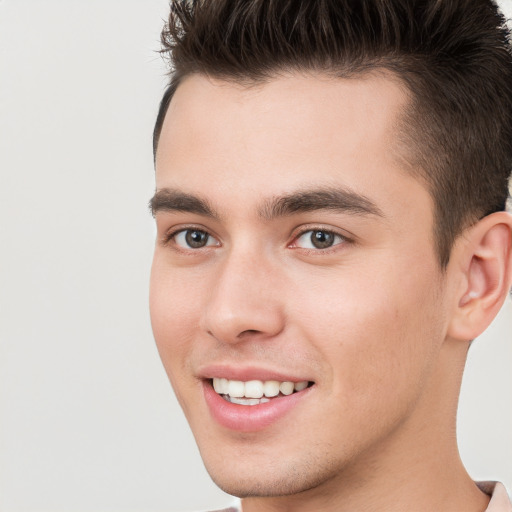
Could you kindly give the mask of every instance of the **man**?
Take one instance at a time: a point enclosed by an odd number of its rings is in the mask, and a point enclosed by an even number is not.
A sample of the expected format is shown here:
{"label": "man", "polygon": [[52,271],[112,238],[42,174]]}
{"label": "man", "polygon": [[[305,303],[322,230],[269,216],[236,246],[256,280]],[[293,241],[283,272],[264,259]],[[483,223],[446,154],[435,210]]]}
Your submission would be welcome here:
{"label": "man", "polygon": [[512,162],[512,55],[504,20],[491,0],[252,0],[173,1],[169,24],[163,34],[164,50],[170,53],[173,69],[155,127],[156,194],[150,202],[158,230],[151,280],[151,311],[154,334],[164,366],[194,434],[209,474],[224,491],[242,498],[243,511],[405,511],[472,512],[512,510],[502,484],[475,485],[460,462],[455,437],[455,418],[461,378],[470,342],[488,326],[503,304],[512,283],[512,216],[504,211]]}

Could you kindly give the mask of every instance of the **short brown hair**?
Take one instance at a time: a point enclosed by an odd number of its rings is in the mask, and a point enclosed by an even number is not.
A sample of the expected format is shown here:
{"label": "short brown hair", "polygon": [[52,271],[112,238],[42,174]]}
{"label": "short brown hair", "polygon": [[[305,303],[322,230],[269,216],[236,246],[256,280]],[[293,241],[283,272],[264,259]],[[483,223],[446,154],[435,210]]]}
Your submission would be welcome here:
{"label": "short brown hair", "polygon": [[171,0],[170,17],[162,33],[163,52],[171,58],[170,82],[161,102],[153,137],[153,146],[155,155],[164,118],[175,90],[186,75],[196,73],[249,85],[272,79],[280,71],[320,71],[336,77],[356,76],[371,70],[384,69],[392,72],[406,84],[412,96],[411,107],[404,119],[401,135],[409,149],[407,159],[419,177],[426,182],[435,203],[435,238],[441,267],[448,263],[453,242],[466,226],[495,211],[505,210],[512,164],[512,55],[509,29],[494,0]]}

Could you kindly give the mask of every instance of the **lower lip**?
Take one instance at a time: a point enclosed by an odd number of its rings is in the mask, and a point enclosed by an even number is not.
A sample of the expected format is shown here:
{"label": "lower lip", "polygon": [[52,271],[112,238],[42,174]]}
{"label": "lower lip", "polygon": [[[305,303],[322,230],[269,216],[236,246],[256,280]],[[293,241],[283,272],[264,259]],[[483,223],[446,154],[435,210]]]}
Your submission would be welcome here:
{"label": "lower lip", "polygon": [[276,422],[298,405],[300,401],[308,395],[311,391],[313,387],[309,387],[299,392],[296,392],[290,395],[273,398],[268,402],[251,406],[236,404],[227,401],[214,391],[210,381],[204,381],[203,384],[204,395],[211,414],[216,421],[221,425],[229,429],[244,432],[254,432],[265,428]]}

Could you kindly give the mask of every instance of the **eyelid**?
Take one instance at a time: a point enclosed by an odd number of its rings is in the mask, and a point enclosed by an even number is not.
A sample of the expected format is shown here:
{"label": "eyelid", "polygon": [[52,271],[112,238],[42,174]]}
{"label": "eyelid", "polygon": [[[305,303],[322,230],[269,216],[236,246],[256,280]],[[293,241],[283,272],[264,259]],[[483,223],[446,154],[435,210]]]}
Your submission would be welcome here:
{"label": "eyelid", "polygon": [[[331,226],[319,225],[309,225],[307,226],[302,226],[294,231],[291,235],[292,241],[286,245],[289,248],[318,253],[326,253],[337,249],[338,246],[347,243],[354,243],[353,237]],[[222,245],[219,237],[206,227],[198,224],[184,225],[174,226],[166,230],[161,240],[163,246],[173,244],[175,249],[179,251],[194,252],[198,252],[203,249],[208,249],[212,247],[219,247]],[[324,249],[316,248],[303,248],[296,245],[297,240],[306,234],[315,231],[322,231],[334,235],[342,240],[333,245]],[[214,245],[209,245],[199,248],[183,247],[177,244],[173,239],[180,233],[195,230],[203,232],[216,241]]]}

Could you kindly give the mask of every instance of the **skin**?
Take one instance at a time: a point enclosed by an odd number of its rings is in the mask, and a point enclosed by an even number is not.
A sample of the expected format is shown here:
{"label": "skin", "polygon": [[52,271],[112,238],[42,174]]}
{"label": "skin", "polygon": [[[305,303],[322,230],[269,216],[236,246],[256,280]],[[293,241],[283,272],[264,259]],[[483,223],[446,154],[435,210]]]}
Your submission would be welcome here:
{"label": "skin", "polygon": [[[300,510],[484,511],[489,500],[468,477],[459,458],[455,438],[455,416],[461,376],[470,339],[488,323],[502,301],[475,325],[468,321],[468,309],[475,301],[474,282],[488,295],[487,275],[493,272],[474,256],[486,231],[500,223],[506,227],[495,229],[495,245],[510,246],[510,220],[501,218],[456,245],[449,267],[441,271],[433,243],[433,204],[427,189],[410,174],[396,148],[398,120],[410,99],[398,81],[382,73],[355,79],[330,79],[321,75],[285,75],[249,88],[196,75],[188,77],[177,89],[164,123],[156,159],[156,189],[191,194],[207,202],[216,215],[157,207],[155,214],[158,231],[152,270],[150,302],[153,330],[162,361],[196,439],[205,464],[214,481],[228,493],[243,497],[243,512]],[[303,376],[314,382],[311,392],[283,417],[258,432],[236,432],[214,422],[205,403],[201,373],[208,364],[251,366]],[[346,189],[365,197],[378,209],[378,213],[320,209],[270,217],[260,214],[272,199],[305,190]],[[209,245],[193,250],[174,232],[196,228],[210,234]],[[308,230],[317,229],[338,234],[334,246],[321,250],[310,246]],[[509,252],[502,257],[510,263]]]}

